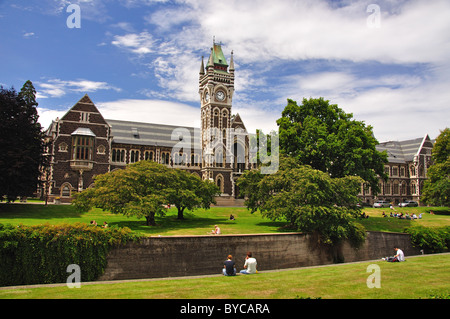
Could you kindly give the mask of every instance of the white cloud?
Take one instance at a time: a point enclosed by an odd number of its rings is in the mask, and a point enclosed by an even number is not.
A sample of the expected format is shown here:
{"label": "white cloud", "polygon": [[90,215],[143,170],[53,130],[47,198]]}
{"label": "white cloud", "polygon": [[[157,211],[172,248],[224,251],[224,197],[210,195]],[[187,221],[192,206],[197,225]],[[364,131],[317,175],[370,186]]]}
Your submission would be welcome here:
{"label": "white cloud", "polygon": [[53,120],[57,118],[61,118],[67,111],[59,111],[51,109],[40,107],[38,105],[37,109],[39,117],[38,121],[41,125],[43,129],[47,129],[49,127]]}
{"label": "white cloud", "polygon": [[156,123],[180,126],[200,127],[200,109],[185,104],[160,100],[148,100],[124,99],[122,100],[107,102],[98,102],[96,105],[104,118],[110,119],[134,121],[150,123]]}
{"label": "white cloud", "polygon": [[139,55],[143,55],[154,52],[155,41],[153,39],[151,34],[146,31],[144,31],[138,34],[132,33],[120,36],[118,35],[114,36],[114,41],[113,39],[112,44],[119,47],[124,48],[134,53]]}
{"label": "white cloud", "polygon": [[24,39],[25,38],[29,38],[34,36],[36,34],[33,32],[27,32],[23,34]]}
{"label": "white cloud", "polygon": [[198,13],[196,22],[199,26],[200,34],[213,34],[241,55],[246,62],[267,61],[274,59],[342,59],[354,61],[362,61],[375,60],[383,62],[409,63],[446,61],[450,51],[449,37],[450,29],[447,17],[450,10],[450,3],[446,1],[418,1],[401,3],[397,6],[389,1],[380,1],[381,17],[381,27],[377,29],[369,28],[366,21],[370,14],[365,11],[370,1],[349,2],[347,6],[336,8],[324,1],[279,1],[275,2],[267,0],[247,1],[233,0],[225,6],[220,2],[188,1]]}
{"label": "white cloud", "polygon": [[42,98],[51,97],[59,97],[63,96],[69,92],[78,92],[82,93],[93,92],[100,90],[113,90],[117,92],[121,92],[121,89],[108,84],[107,82],[99,82],[82,79],[66,81],[67,80],[54,79],[50,79],[45,83],[37,82],[38,89],[37,90],[38,97]]}

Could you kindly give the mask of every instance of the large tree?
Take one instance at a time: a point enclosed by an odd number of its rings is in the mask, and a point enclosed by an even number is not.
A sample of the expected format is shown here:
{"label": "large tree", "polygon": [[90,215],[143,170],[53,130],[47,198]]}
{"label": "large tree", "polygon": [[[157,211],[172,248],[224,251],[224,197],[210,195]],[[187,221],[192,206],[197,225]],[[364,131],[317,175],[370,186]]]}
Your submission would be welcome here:
{"label": "large tree", "polygon": [[296,158],[301,164],[309,165],[313,168],[327,173],[332,177],[359,176],[370,185],[375,194],[378,190],[378,175],[386,180],[387,176],[384,171],[384,165],[387,161],[387,154],[377,151],[376,146],[378,142],[374,136],[370,125],[366,126],[364,122],[355,120],[351,113],[346,113],[335,104],[331,104],[322,98],[303,99],[299,106],[296,101],[289,99],[281,118],[276,121],[279,127],[280,147],[280,153]]}
{"label": "large tree", "polygon": [[427,204],[431,205],[446,206],[450,206],[450,128],[445,128],[437,138],[432,151],[432,155],[433,163],[428,170],[428,180],[425,182],[422,200]]}
{"label": "large tree", "polygon": [[348,176],[340,178],[332,178],[329,174],[314,169],[307,165],[299,165],[297,161],[290,157],[281,157],[279,169],[275,174],[262,174],[257,170],[247,171],[237,181],[240,191],[245,194],[247,207],[253,211],[259,210],[263,216],[273,220],[285,220],[298,230],[318,235],[319,243],[335,245],[345,238],[351,240],[355,243],[360,243],[365,237],[364,229],[354,222],[354,218],[359,216],[360,210],[357,206],[360,187],[362,181],[360,177],[354,176]]}
{"label": "large tree", "polygon": [[203,181],[197,176],[150,161],[142,161],[129,165],[125,169],[117,170],[96,177],[94,186],[76,195],[73,203],[80,211],[87,211],[94,206],[113,213],[146,218],[147,225],[156,225],[155,216],[164,216],[167,210],[167,204],[175,204],[179,212],[179,218],[183,218],[183,213],[186,208],[191,210],[199,207],[208,208],[214,201],[214,196],[219,189],[209,181]]}
{"label": "large tree", "polygon": [[199,176],[180,169],[174,169],[175,177],[170,182],[170,186],[168,187],[166,196],[168,203],[173,204],[176,206],[178,213],[178,219],[184,219],[184,214],[185,209],[190,210],[197,208],[203,208],[208,209],[212,203],[215,203],[215,196],[219,194],[219,188],[213,183],[209,181],[202,181]]}
{"label": "large tree", "polygon": [[13,88],[9,90],[0,87],[0,160],[0,197],[7,196],[9,200],[13,200],[18,196],[28,196],[33,194],[37,189],[42,167],[45,163],[43,135],[38,118],[36,96],[36,92],[31,81],[27,81],[18,94]]}

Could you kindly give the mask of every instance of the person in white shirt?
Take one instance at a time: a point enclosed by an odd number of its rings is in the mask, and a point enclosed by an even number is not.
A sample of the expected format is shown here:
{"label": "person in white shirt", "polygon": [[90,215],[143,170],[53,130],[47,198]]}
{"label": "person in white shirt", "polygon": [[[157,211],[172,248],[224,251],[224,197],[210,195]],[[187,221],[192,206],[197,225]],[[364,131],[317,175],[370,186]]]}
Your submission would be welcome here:
{"label": "person in white shirt", "polygon": [[404,257],[404,253],[403,252],[400,248],[396,247],[395,246],[396,255],[392,256],[394,257],[387,257],[382,259],[385,260],[389,262],[400,262],[405,261]]}
{"label": "person in white shirt", "polygon": [[245,274],[256,274],[257,272],[257,263],[256,259],[252,257],[252,253],[250,252],[248,252],[246,258],[244,266],[244,269],[240,271],[240,273]]}

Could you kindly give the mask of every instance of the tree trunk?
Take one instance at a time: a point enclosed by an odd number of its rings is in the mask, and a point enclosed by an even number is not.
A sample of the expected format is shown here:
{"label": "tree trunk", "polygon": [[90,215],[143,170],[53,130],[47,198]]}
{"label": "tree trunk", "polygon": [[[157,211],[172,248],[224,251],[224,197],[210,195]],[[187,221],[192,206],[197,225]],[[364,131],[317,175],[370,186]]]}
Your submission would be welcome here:
{"label": "tree trunk", "polygon": [[146,219],[146,225],[149,226],[156,226],[155,217],[154,219],[154,214],[150,214],[152,215],[149,215],[145,217]]}
{"label": "tree trunk", "polygon": [[185,207],[179,208],[178,206],[177,209],[178,211],[178,215],[177,219],[182,220],[184,220],[183,212],[184,212]]}

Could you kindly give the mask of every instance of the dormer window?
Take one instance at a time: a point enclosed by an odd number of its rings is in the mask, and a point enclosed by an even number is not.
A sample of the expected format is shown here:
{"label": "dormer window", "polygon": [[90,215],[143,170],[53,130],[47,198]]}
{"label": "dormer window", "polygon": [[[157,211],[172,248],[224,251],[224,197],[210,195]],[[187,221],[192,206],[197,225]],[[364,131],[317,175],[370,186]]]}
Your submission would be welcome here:
{"label": "dormer window", "polygon": [[134,138],[139,138],[139,132],[137,128],[133,128],[132,129],[131,128],[132,132]]}

